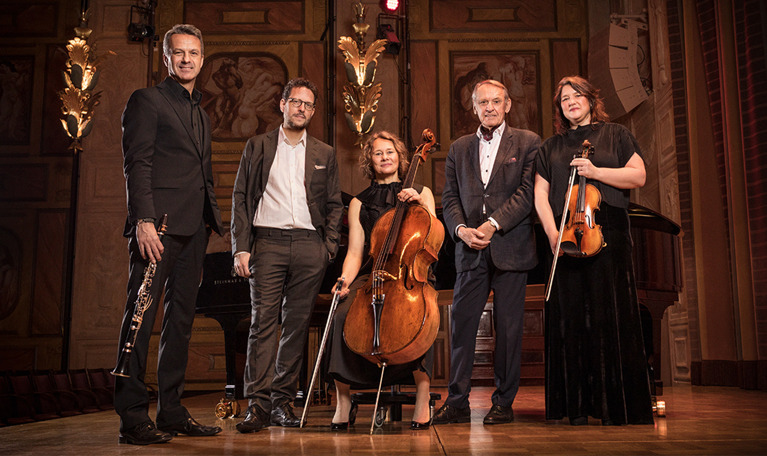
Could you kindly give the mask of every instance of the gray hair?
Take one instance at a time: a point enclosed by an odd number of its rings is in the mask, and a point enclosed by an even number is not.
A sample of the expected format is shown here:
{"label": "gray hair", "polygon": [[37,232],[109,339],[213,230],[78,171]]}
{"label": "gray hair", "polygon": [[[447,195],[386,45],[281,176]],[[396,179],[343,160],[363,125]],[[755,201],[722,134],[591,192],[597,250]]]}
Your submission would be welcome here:
{"label": "gray hair", "polygon": [[475,103],[477,102],[477,92],[479,87],[483,85],[491,85],[495,87],[503,89],[504,93],[504,96],[506,100],[510,99],[507,88],[502,83],[492,79],[488,79],[477,83],[474,87],[472,94],[472,102]]}
{"label": "gray hair", "polygon": [[200,42],[202,56],[204,53],[204,45],[201,31],[196,26],[189,24],[176,24],[165,33],[163,41],[163,55],[169,58],[172,54],[171,43],[171,37],[176,34],[182,34],[194,36],[198,38]]}

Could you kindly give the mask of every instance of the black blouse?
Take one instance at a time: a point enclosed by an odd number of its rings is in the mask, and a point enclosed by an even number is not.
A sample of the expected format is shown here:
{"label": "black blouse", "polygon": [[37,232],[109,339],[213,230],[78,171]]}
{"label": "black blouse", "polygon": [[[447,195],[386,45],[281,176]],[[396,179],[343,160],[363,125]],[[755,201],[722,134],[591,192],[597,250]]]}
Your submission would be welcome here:
{"label": "black blouse", "polygon": [[[635,152],[641,157],[642,153],[636,140],[629,130],[620,124],[608,123],[597,123],[579,127],[551,137],[544,142],[537,157],[536,172],[550,184],[549,201],[555,217],[560,216],[563,212],[570,171],[569,165],[575,154],[580,155],[583,141],[588,140],[594,147],[594,154],[589,157],[593,164],[598,167],[617,168],[624,167]],[[630,191],[626,189],[619,189],[603,183],[589,179],[586,182],[595,185],[602,195],[602,199],[606,204],[620,208],[628,209]]]}
{"label": "black blouse", "polygon": [[[360,215],[360,222],[365,234],[365,244],[363,264],[359,275],[370,272],[367,264],[369,249],[369,240],[375,224],[382,215],[389,210],[395,207],[398,201],[397,196],[402,189],[402,182],[395,182],[387,184],[380,184],[375,181],[371,181],[371,185],[355,197],[361,202]],[[417,192],[421,193],[423,189],[422,185],[414,184],[413,187]]]}

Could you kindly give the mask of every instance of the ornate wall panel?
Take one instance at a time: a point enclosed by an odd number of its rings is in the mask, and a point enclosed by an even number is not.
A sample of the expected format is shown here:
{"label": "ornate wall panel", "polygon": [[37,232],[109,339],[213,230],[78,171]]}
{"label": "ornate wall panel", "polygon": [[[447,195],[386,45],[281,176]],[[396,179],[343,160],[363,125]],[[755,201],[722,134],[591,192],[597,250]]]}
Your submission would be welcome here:
{"label": "ornate wall panel", "polygon": [[32,318],[30,331],[32,335],[49,336],[59,336],[61,332],[61,320],[64,284],[64,261],[43,261],[47,258],[64,259],[66,252],[67,210],[54,210],[38,212],[36,244],[36,257],[40,260],[35,262],[34,277],[34,286],[31,311]]}
{"label": "ornate wall panel", "polygon": [[33,1],[6,3],[0,8],[0,23],[4,24],[0,29],[0,37],[57,37],[58,18],[61,11],[61,2],[56,0],[40,1]]}
{"label": "ornate wall panel", "polygon": [[557,23],[556,0],[544,0],[533,3],[514,0],[430,0],[430,29],[434,32],[460,33],[464,32],[483,33],[490,31],[548,31],[555,31]]}
{"label": "ornate wall panel", "polygon": [[282,1],[228,2],[200,1],[186,0],[184,7],[184,13],[185,21],[196,25],[207,34],[260,34],[293,33],[299,34],[306,32],[305,6],[303,1]]}

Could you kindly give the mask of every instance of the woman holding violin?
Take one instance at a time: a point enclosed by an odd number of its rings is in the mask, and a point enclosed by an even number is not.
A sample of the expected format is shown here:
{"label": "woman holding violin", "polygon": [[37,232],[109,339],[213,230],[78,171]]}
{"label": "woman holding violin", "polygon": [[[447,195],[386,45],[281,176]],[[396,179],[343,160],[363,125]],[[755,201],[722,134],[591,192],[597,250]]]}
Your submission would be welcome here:
{"label": "woman holding violin", "polygon": [[[337,405],[331,424],[331,430],[342,431],[355,421],[356,409],[352,409],[350,389],[378,388],[380,370],[376,365],[349,349],[344,339],[343,330],[350,307],[359,288],[365,284],[372,269],[372,263],[368,254],[371,233],[377,220],[400,201],[424,206],[430,214],[435,215],[435,204],[433,195],[429,188],[418,185],[403,189],[402,181],[408,170],[407,151],[403,143],[396,135],[382,131],[371,136],[365,144],[360,159],[360,166],[365,176],[371,179],[371,185],[350,201],[348,212],[349,237],[347,254],[342,267],[343,285],[339,296],[343,299],[336,311],[329,343],[328,376],[334,380],[337,393]],[[413,430],[428,429],[430,421],[429,392],[431,371],[433,363],[433,350],[429,349],[425,355],[410,363],[387,366],[383,381],[384,385],[404,383],[416,383],[416,401],[411,426]]]}
{"label": "woman holding violin", "polygon": [[618,124],[610,123],[597,89],[581,76],[569,76],[559,81],[554,97],[556,134],[544,142],[538,155],[534,192],[536,209],[553,252],[566,253],[558,258],[549,297],[545,309],[545,338],[546,368],[545,373],[546,419],[558,420],[567,417],[571,425],[586,425],[589,416],[600,419],[603,425],[653,424],[650,388],[631,254],[632,246],[628,214],[629,190],[644,186],[646,173],[639,145],[629,130]]}

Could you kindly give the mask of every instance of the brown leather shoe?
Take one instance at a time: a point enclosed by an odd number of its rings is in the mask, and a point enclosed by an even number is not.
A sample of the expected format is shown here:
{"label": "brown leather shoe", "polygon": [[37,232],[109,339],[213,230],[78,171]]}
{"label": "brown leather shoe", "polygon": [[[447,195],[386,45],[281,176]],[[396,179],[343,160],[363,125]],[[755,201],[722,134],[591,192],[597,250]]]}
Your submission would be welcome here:
{"label": "brown leather shoe", "polygon": [[269,414],[257,406],[252,405],[248,407],[246,416],[244,420],[236,425],[236,429],[241,433],[248,433],[260,431],[262,429],[268,427],[270,423]]}
{"label": "brown leather shoe", "polygon": [[189,416],[186,420],[162,427],[161,430],[175,436],[179,434],[184,434],[190,436],[212,436],[218,434],[223,430],[220,427],[203,425],[198,422]]}
{"label": "brown leather shoe", "polygon": [[172,438],[171,434],[158,430],[153,422],[149,421],[135,426],[129,429],[121,430],[119,436],[118,441],[122,444],[145,445],[169,442]]}
{"label": "brown leather shoe", "polygon": [[454,423],[467,423],[471,421],[471,411],[470,407],[462,408],[457,408],[444,403],[443,406],[437,411],[432,419],[431,424],[436,425]]}
{"label": "brown leather shoe", "polygon": [[505,407],[500,405],[494,404],[488,413],[484,418],[483,423],[489,425],[494,424],[498,424],[509,423],[514,421],[514,417],[512,407],[511,405]]}

